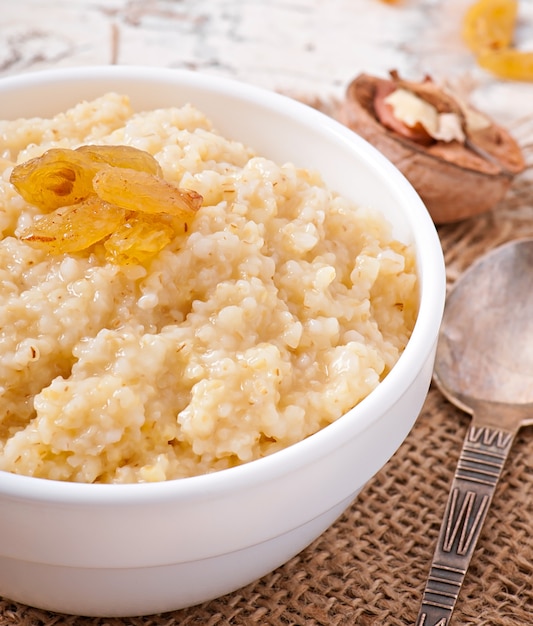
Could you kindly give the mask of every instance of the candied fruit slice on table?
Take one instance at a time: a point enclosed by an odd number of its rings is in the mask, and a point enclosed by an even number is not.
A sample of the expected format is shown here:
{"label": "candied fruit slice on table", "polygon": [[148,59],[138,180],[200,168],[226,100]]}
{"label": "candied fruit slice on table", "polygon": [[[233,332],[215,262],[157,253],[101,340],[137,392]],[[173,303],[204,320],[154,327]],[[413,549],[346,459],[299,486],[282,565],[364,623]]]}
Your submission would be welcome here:
{"label": "candied fruit slice on table", "polygon": [[470,49],[476,54],[490,50],[506,49],[513,43],[514,32],[518,8],[518,0],[479,0],[468,8],[463,19],[463,38]]}
{"label": "candied fruit slice on table", "polygon": [[491,72],[496,76],[512,80],[525,81],[533,81],[533,52],[527,52],[514,49],[507,49],[491,52],[487,52],[478,56],[477,61],[481,67]]}
{"label": "candied fruit slice on table", "polygon": [[463,21],[463,39],[476,56],[478,65],[498,77],[511,80],[526,81],[533,81],[533,52],[523,51],[513,47],[513,42],[517,20],[518,4],[517,0],[478,0],[466,12]]}

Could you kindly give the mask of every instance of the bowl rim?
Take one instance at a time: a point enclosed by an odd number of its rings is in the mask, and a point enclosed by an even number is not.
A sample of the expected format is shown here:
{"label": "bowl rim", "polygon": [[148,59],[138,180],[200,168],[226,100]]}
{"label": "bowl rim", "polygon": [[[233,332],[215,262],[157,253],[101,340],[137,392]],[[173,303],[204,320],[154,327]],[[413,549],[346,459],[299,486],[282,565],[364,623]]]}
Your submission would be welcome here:
{"label": "bowl rim", "polygon": [[[409,387],[415,379],[420,365],[428,359],[434,349],[444,306],[446,283],[444,260],[437,231],[425,206],[413,187],[394,165],[373,146],[339,122],[310,106],[272,90],[235,79],[198,71],[138,65],[120,66],[115,65],[54,68],[0,77],[0,94],[11,92],[21,87],[76,80],[97,80],[104,77],[133,78],[158,84],[170,81],[225,94],[272,109],[285,116],[320,124],[327,133],[348,146],[363,147],[369,158],[385,171],[392,185],[400,188],[413,210],[410,225],[411,234],[417,242],[427,242],[422,253],[417,246],[417,259],[419,283],[419,311],[412,334],[403,352],[391,371],[375,390],[340,418],[307,438],[270,455],[238,466],[201,475],[152,483],[94,484],[60,481],[15,474],[0,470],[0,495],[21,500],[91,505],[110,503],[115,505],[166,500],[187,500],[199,498],[207,492],[224,493],[263,483],[306,465],[331,453],[342,442],[352,438],[368,428],[403,395],[403,390]],[[427,341],[434,337],[434,343]]]}

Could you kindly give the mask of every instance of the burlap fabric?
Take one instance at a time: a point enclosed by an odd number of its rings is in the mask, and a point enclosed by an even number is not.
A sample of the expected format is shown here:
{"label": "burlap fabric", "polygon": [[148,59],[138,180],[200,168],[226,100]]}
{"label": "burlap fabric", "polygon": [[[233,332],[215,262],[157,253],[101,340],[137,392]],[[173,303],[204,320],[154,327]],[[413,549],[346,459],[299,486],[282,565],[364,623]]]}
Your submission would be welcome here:
{"label": "burlap fabric", "polygon": [[[259,625],[382,626],[402,626],[414,623],[443,513],[449,487],[469,418],[449,404],[435,388],[431,388],[421,414],[410,435],[390,461],[371,481],[353,505],[317,540],[300,554],[271,574],[239,591],[202,605],[171,613],[141,618],[99,619],[59,615],[17,604],[8,600],[0,600],[0,626],[49,626],[60,624],[87,626]],[[511,452],[458,601],[453,623],[482,626],[517,626],[533,624],[533,430],[530,426],[520,432]],[[528,171],[517,180],[505,201],[491,213],[457,224],[439,228],[450,284],[476,258],[493,247],[515,238],[533,235],[533,185]],[[515,135],[523,135],[522,144],[529,142],[526,124],[515,130]]]}

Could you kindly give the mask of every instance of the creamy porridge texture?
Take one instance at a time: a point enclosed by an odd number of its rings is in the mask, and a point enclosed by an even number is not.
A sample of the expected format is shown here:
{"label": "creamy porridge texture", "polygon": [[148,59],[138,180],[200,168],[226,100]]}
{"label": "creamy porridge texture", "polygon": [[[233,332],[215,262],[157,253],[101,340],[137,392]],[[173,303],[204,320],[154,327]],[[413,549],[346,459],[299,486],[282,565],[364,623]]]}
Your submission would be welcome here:
{"label": "creamy porridge texture", "polygon": [[[220,470],[270,454],[306,437],[334,421],[372,391],[394,365],[406,344],[416,319],[418,296],[413,247],[393,240],[390,227],[381,215],[346,201],[325,187],[318,174],[290,164],[275,164],[237,142],[220,135],[193,105],[135,113],[126,96],[110,93],[51,118],[0,122],[0,470],[66,481],[119,483],[169,480]],[[204,200],[185,236],[177,236],[154,257],[142,263],[115,264],[104,255],[101,241],[82,252],[53,254],[22,241],[19,236],[42,212],[24,200],[9,181],[13,167],[56,147],[73,148],[88,144],[131,145],[155,156],[167,181],[199,193]]]}

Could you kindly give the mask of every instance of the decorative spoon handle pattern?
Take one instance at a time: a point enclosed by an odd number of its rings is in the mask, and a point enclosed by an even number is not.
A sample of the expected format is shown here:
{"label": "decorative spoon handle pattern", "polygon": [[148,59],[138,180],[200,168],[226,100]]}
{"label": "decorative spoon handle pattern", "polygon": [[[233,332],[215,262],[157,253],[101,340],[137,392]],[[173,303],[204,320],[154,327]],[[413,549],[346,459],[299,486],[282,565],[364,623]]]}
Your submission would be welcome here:
{"label": "decorative spoon handle pattern", "polygon": [[483,425],[474,418],[464,441],[451,487],[438,541],[425,588],[416,626],[448,626],[473,553],[511,446],[518,428],[510,430],[505,430]]}

